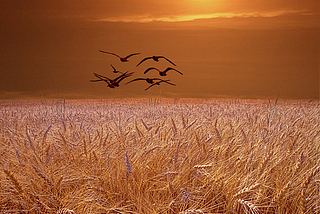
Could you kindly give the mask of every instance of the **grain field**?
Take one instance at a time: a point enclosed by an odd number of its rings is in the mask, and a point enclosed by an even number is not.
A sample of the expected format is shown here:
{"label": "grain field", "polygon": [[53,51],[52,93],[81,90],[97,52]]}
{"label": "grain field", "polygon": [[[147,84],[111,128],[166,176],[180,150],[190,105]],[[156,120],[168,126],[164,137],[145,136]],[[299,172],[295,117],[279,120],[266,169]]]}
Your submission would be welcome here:
{"label": "grain field", "polygon": [[319,101],[253,100],[213,99],[151,99],[77,100],[61,100],[0,102],[0,209],[1,213],[126,213],[152,214],[161,213],[175,214],[208,213],[320,213],[320,110]]}

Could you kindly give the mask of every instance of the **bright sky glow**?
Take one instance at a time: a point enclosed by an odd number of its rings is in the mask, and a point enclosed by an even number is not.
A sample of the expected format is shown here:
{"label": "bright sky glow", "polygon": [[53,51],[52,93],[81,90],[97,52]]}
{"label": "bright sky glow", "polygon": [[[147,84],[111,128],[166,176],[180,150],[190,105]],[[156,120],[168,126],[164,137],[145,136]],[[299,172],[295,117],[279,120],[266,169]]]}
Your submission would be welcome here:
{"label": "bright sky glow", "polygon": [[145,15],[135,16],[128,16],[100,19],[96,21],[118,22],[139,22],[143,23],[148,22],[153,22],[157,21],[166,22],[178,22],[191,21],[205,19],[228,18],[243,17],[241,18],[259,17],[263,17],[268,18],[280,16],[284,15],[293,14],[307,15],[308,14],[304,11],[284,10],[280,10],[282,11],[259,12],[236,13],[230,13],[232,12],[224,13],[213,13],[205,14],[183,15],[176,15],[161,17],[154,17]]}

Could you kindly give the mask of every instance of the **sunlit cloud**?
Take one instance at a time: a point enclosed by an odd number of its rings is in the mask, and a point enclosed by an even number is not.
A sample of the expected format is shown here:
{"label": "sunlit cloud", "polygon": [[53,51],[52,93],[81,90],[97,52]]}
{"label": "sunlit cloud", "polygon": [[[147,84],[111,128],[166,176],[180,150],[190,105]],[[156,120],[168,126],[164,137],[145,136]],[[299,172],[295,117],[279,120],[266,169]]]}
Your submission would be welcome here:
{"label": "sunlit cloud", "polygon": [[307,15],[311,14],[305,11],[282,10],[281,11],[259,12],[236,13],[231,12],[225,13],[217,13],[201,14],[179,15],[172,15],[160,17],[155,17],[146,15],[128,16],[114,17],[99,19],[95,21],[118,22],[136,22],[140,23],[155,22],[183,22],[199,20],[215,19],[222,18],[243,18],[260,17],[269,18],[292,14]]}

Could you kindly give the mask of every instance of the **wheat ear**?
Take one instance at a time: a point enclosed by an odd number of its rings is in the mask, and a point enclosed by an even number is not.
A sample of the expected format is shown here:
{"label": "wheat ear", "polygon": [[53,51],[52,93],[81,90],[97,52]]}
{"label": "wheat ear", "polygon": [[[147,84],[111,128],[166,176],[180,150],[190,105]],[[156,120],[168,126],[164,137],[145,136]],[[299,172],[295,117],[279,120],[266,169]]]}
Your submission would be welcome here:
{"label": "wheat ear", "polygon": [[307,204],[306,193],[308,186],[316,175],[320,172],[320,166],[316,168],[311,172],[311,173],[304,181],[301,186],[300,203],[300,213],[303,214],[307,213]]}
{"label": "wheat ear", "polygon": [[24,192],[22,187],[20,183],[16,178],[11,171],[4,169],[3,170],[4,172],[9,179],[10,179],[18,193],[21,194]]}
{"label": "wheat ear", "polygon": [[58,211],[57,212],[56,214],[74,214],[76,213],[72,210],[70,210],[68,209],[64,208]]}

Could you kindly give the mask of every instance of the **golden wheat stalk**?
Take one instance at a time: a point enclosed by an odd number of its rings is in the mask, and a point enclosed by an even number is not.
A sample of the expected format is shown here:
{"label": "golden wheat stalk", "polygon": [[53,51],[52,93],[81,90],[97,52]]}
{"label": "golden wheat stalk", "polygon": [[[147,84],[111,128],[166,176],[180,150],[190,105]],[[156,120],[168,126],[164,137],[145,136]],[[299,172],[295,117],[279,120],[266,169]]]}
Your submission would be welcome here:
{"label": "golden wheat stalk", "polygon": [[17,195],[21,196],[24,201],[28,204],[32,204],[35,200],[35,199],[32,194],[27,194],[29,193],[25,192],[21,184],[17,178],[14,175],[11,171],[4,169],[3,170],[5,174],[10,180],[12,183],[14,187],[17,192]]}
{"label": "golden wheat stalk", "polygon": [[242,206],[246,213],[260,214],[258,213],[260,212],[257,206],[252,203],[251,202],[240,199],[238,199],[237,202]]}
{"label": "golden wheat stalk", "polygon": [[198,209],[190,209],[188,210],[184,210],[186,211],[179,212],[179,214],[204,214],[204,212],[202,210]]}
{"label": "golden wheat stalk", "polygon": [[9,179],[10,179],[18,193],[19,194],[20,194],[24,193],[23,189],[20,183],[17,179],[13,174],[11,171],[4,169],[3,170],[4,172]]}
{"label": "golden wheat stalk", "polygon": [[35,194],[33,194],[34,198],[36,202],[36,203],[40,209],[42,211],[40,212],[48,213],[51,209],[50,207],[40,200],[39,196]]}
{"label": "golden wheat stalk", "polygon": [[273,203],[278,202],[278,204],[285,193],[286,193],[289,188],[292,184],[292,181],[289,181],[278,193],[274,196],[271,202]]}
{"label": "golden wheat stalk", "polygon": [[186,130],[187,130],[197,122],[197,119],[196,119],[188,125],[185,129]]}
{"label": "golden wheat stalk", "polygon": [[273,152],[271,152],[271,153],[266,156],[268,157],[265,157],[261,163],[258,168],[258,176],[260,176],[262,174],[266,167],[270,159],[273,154]]}
{"label": "golden wheat stalk", "polygon": [[171,120],[173,127],[174,133],[177,133],[178,131],[177,127],[172,117],[171,116]]}
{"label": "golden wheat stalk", "polygon": [[62,209],[57,211],[56,214],[74,214],[76,213],[72,210],[66,209],[68,208],[64,208]]}
{"label": "golden wheat stalk", "polygon": [[125,158],[127,170],[127,172],[128,176],[130,174],[132,174],[132,170],[131,165],[129,159],[129,157],[127,151],[125,153]]}
{"label": "golden wheat stalk", "polygon": [[38,168],[34,165],[32,165],[32,167],[38,176],[42,178],[49,186],[54,187],[54,185],[53,181],[49,178]]}
{"label": "golden wheat stalk", "polygon": [[249,193],[258,188],[261,186],[261,183],[256,183],[258,184],[255,184],[245,188],[233,195],[233,198],[238,198],[245,194]]}
{"label": "golden wheat stalk", "polygon": [[211,164],[206,164],[202,165],[196,165],[192,167],[195,169],[207,169],[213,167],[213,165]]}
{"label": "golden wheat stalk", "polygon": [[149,131],[153,128],[152,127],[148,127],[148,125],[142,120],[144,119],[141,119],[142,123],[147,131]]}
{"label": "golden wheat stalk", "polygon": [[302,152],[294,168],[293,169],[293,175],[294,175],[301,169],[303,162],[304,164],[305,157],[303,153],[304,152]]}
{"label": "golden wheat stalk", "polygon": [[304,181],[301,185],[300,203],[300,213],[303,214],[307,213],[307,198],[306,200],[307,189],[309,185],[313,179],[320,171],[320,166],[319,166],[313,170],[310,174]]}

